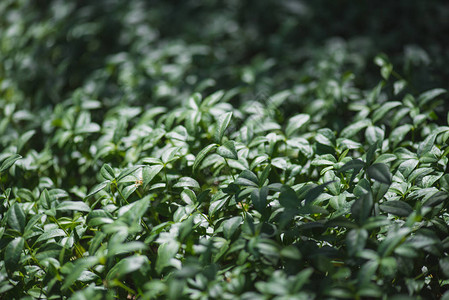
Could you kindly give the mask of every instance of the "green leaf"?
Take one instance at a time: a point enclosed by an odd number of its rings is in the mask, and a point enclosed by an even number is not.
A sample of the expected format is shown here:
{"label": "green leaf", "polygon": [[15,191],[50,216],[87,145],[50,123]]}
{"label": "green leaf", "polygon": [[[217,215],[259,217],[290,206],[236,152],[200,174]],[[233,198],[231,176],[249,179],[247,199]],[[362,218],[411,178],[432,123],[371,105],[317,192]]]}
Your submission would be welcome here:
{"label": "green leaf", "polygon": [[216,104],[216,103],[222,99],[225,93],[223,90],[219,90],[210,95],[205,98],[201,104],[201,107],[204,108],[209,108]]}
{"label": "green leaf", "polygon": [[290,187],[285,185],[281,187],[281,192],[279,197],[279,201],[282,206],[288,209],[289,208],[294,208],[298,207],[300,203],[296,194],[296,192]]}
{"label": "green leaf", "polygon": [[436,135],[437,134],[431,134],[426,137],[426,138],[419,146],[417,152],[418,156],[420,157],[429,152],[430,152],[435,143]]}
{"label": "green leaf", "polygon": [[373,207],[373,199],[371,193],[366,193],[361,196],[352,204],[351,208],[351,212],[353,216],[360,224],[364,224],[370,215]]}
{"label": "green leaf", "polygon": [[147,166],[143,167],[142,173],[143,185],[144,188],[152,181],[157,174],[159,174],[162,169],[163,169],[163,165],[155,165],[151,166]]}
{"label": "green leaf", "polygon": [[339,169],[338,170],[337,172],[340,173],[346,172],[346,171],[354,169],[357,174],[365,165],[365,164],[362,160],[358,159],[354,159],[348,162]]}
{"label": "green leaf", "polygon": [[93,188],[92,188],[91,192],[87,195],[86,196],[85,198],[88,198],[93,195],[99,192],[107,187],[110,183],[109,181],[105,181],[97,185]]}
{"label": "green leaf", "polygon": [[181,193],[181,198],[187,205],[191,205],[197,202],[197,198],[195,194],[192,190],[188,189],[184,189]]}
{"label": "green leaf", "polygon": [[189,96],[188,103],[189,107],[194,110],[198,110],[200,106],[202,99],[202,95],[199,93],[194,93],[190,98]]}
{"label": "green leaf", "polygon": [[366,244],[368,236],[368,231],[364,229],[353,229],[347,234],[346,239],[346,241],[347,249],[349,256],[352,256],[363,250]]}
{"label": "green leaf", "polygon": [[200,189],[199,183],[194,179],[190,177],[183,177],[179,179],[177,183],[172,186],[175,188],[187,188]]}
{"label": "green leaf", "polygon": [[449,278],[449,257],[445,257],[439,260],[439,264],[440,268],[444,275],[445,275],[446,279]]}
{"label": "green leaf", "polygon": [[258,180],[257,175],[255,175],[252,171],[248,170],[243,170],[235,182],[236,185],[247,186],[258,187]]}
{"label": "green leaf", "polygon": [[229,141],[231,140],[227,141],[221,146],[219,148],[218,146],[217,153],[218,154],[224,158],[233,159],[237,160],[238,158],[237,152],[236,150],[234,141]]}
{"label": "green leaf", "polygon": [[310,116],[306,114],[298,114],[291,118],[290,119],[287,126],[285,130],[286,136],[289,137],[298,130],[306,123],[310,120]]}
{"label": "green leaf", "polygon": [[398,127],[392,130],[389,137],[393,144],[393,146],[395,146],[401,142],[408,133],[412,130],[413,126],[410,124],[405,124],[403,125]]}
{"label": "green leaf", "polygon": [[398,101],[387,101],[389,102],[382,103],[380,107],[376,110],[374,112],[372,116],[372,122],[375,123],[380,120],[384,118],[384,117],[388,112],[394,108],[402,105],[402,103]]}
{"label": "green leaf", "polygon": [[56,210],[70,210],[77,211],[90,212],[91,210],[89,206],[85,203],[80,201],[65,201],[61,203],[56,207]]}
{"label": "green leaf", "polygon": [[378,252],[380,256],[385,257],[389,256],[395,249],[404,239],[404,237],[408,235],[410,233],[410,229],[405,227],[390,232],[389,233],[385,239],[381,242],[378,248]]}
{"label": "green leaf", "polygon": [[101,169],[100,172],[100,173],[104,179],[113,181],[112,180],[115,178],[115,173],[110,165],[106,164],[104,164]]}
{"label": "green leaf", "polygon": [[329,181],[315,187],[307,191],[306,197],[304,198],[305,202],[306,205],[311,204],[312,204],[313,201],[321,195],[327,185],[334,182],[335,181]]}
{"label": "green leaf", "polygon": [[218,145],[216,144],[210,144],[201,150],[196,157],[192,167],[193,168],[193,172],[196,172],[198,168],[209,152],[215,149]]}
{"label": "green leaf", "polygon": [[225,238],[229,240],[231,239],[233,235],[240,226],[242,223],[242,217],[238,216],[225,220],[223,223],[223,233]]}
{"label": "green leaf", "polygon": [[23,233],[26,223],[26,217],[21,205],[17,204],[19,203],[14,203],[10,208],[8,211],[8,225],[13,229],[19,232]]}
{"label": "green leaf", "polygon": [[127,168],[120,173],[117,177],[117,182],[118,182],[122,179],[138,170],[139,168],[140,170],[141,166],[132,166],[134,167]]}
{"label": "green leaf", "polygon": [[177,159],[177,155],[181,147],[172,147],[165,151],[164,151],[161,157],[162,162],[165,164],[169,163]]}
{"label": "green leaf", "polygon": [[155,268],[157,273],[162,273],[163,269],[171,265],[171,261],[178,252],[179,248],[179,244],[175,241],[168,241],[159,246],[158,250],[158,254]]}
{"label": "green leaf", "polygon": [[215,201],[211,201],[211,203],[209,207],[209,214],[210,216],[214,216],[215,215],[217,211],[221,210],[225,205],[228,201],[229,199],[230,198],[225,195],[215,194],[220,196],[216,199],[218,200],[212,199]]}
{"label": "green leaf", "polygon": [[17,237],[8,243],[5,250],[4,259],[6,271],[10,274],[19,269],[20,269],[20,267],[19,263],[23,248],[24,248],[24,239],[21,237]]}
{"label": "green leaf", "polygon": [[340,136],[344,138],[350,138],[357,134],[360,131],[368,126],[370,126],[372,122],[370,121],[372,120],[365,119],[354,123],[348,126],[342,130]]}
{"label": "green leaf", "polygon": [[150,262],[149,262],[147,257],[142,255],[136,255],[127,257],[119,261],[109,272],[106,276],[106,280],[112,280],[116,278],[119,279],[128,274],[137,271],[137,270],[144,271],[149,269]]}
{"label": "green leaf", "polygon": [[447,200],[449,197],[448,193],[443,191],[439,191],[427,198],[427,199],[423,204],[423,206],[426,206],[433,207]]}
{"label": "green leaf", "polygon": [[22,156],[18,154],[14,154],[9,156],[2,162],[2,163],[0,167],[0,173],[1,173],[8,169],[18,160],[22,158]]}
{"label": "green leaf", "polygon": [[119,243],[113,244],[109,247],[107,255],[108,257],[112,257],[114,256],[132,252],[141,251],[148,249],[148,246],[142,242],[138,241],[130,241],[132,242],[123,243]]}
{"label": "green leaf", "polygon": [[39,200],[39,201],[44,209],[49,209],[51,205],[51,201],[49,193],[47,189],[44,189],[41,194]]}
{"label": "green leaf", "polygon": [[293,260],[299,260],[302,258],[302,254],[301,253],[296,246],[290,245],[283,248],[280,253],[281,257],[282,257]]}
{"label": "green leaf", "polygon": [[420,106],[421,107],[427,103],[428,102],[443,94],[447,92],[445,89],[440,88],[436,88],[425,92],[420,95],[418,99],[418,102]]}
{"label": "green leaf", "polygon": [[251,200],[253,204],[255,209],[261,213],[265,211],[267,203],[268,190],[268,186],[265,186],[260,189],[256,189],[252,191],[251,196]]}
{"label": "green leaf", "polygon": [[66,233],[61,229],[51,229],[53,230],[46,231],[40,235],[36,241],[36,242],[40,242],[44,241],[57,237],[65,237],[66,235]]}
{"label": "green leaf", "polygon": [[391,200],[393,201],[387,201],[379,205],[380,210],[384,212],[399,216],[406,217],[410,215],[413,211],[413,208],[407,203],[403,201],[395,201]]}
{"label": "green leaf", "polygon": [[62,290],[66,290],[71,287],[76,280],[79,280],[83,272],[99,263],[99,259],[98,258],[94,256],[84,258],[78,259],[75,263],[70,265],[70,271],[64,281],[64,283],[61,288]]}
{"label": "green leaf", "polygon": [[221,144],[224,134],[231,120],[232,116],[232,112],[228,112],[223,115],[220,116],[218,122],[217,127],[215,133],[215,141],[220,144]]}
{"label": "green leaf", "polygon": [[151,196],[149,195],[141,199],[125,206],[120,207],[120,208],[117,213],[118,216],[122,219],[127,221],[130,225],[134,223],[140,223],[140,220],[144,214],[145,214],[148,209],[150,205],[150,200]]}
{"label": "green leaf", "polygon": [[390,185],[391,183],[392,177],[388,166],[382,163],[376,163],[367,168],[367,172],[368,176],[373,179],[382,183]]}

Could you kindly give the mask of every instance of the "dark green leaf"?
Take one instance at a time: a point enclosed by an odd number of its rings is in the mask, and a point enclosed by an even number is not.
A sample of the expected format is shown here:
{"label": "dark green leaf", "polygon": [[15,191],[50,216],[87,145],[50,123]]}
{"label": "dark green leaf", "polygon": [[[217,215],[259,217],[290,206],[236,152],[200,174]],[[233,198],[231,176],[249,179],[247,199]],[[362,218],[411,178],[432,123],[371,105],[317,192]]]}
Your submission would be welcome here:
{"label": "dark green leaf", "polygon": [[8,273],[11,274],[15,271],[20,269],[20,267],[19,263],[23,248],[24,248],[24,240],[22,237],[18,237],[9,242],[9,243],[6,247],[5,251],[4,258],[5,267]]}
{"label": "dark green leaf", "polygon": [[354,218],[361,224],[365,223],[368,218],[371,214],[371,213],[373,206],[373,199],[371,193],[367,193],[365,194],[364,194],[352,204],[351,211]]}
{"label": "dark green leaf", "polygon": [[380,210],[384,212],[399,216],[406,217],[412,213],[413,212],[413,208],[407,203],[403,201],[387,201],[379,205]]}
{"label": "dark green leaf", "polygon": [[14,203],[8,211],[8,225],[13,229],[22,233],[23,233],[26,223],[26,217],[21,205],[17,203]]}
{"label": "dark green leaf", "polygon": [[346,242],[349,256],[352,256],[356,254],[360,251],[364,249],[368,237],[368,233],[367,230],[363,229],[353,229],[347,234],[346,238]]}
{"label": "dark green leaf", "polygon": [[253,190],[251,194],[251,200],[253,204],[255,209],[261,213],[263,213],[265,210],[267,204],[268,188],[267,186],[261,187],[263,188]]}
{"label": "dark green leaf", "polygon": [[300,203],[296,194],[296,193],[291,187],[287,186],[283,186],[281,189],[281,192],[279,197],[279,201],[281,205],[287,209],[291,208],[295,208],[299,206]]}
{"label": "dark green leaf", "polygon": [[367,168],[367,172],[368,176],[373,179],[382,183],[390,185],[391,183],[392,177],[388,166],[382,163],[376,163]]}

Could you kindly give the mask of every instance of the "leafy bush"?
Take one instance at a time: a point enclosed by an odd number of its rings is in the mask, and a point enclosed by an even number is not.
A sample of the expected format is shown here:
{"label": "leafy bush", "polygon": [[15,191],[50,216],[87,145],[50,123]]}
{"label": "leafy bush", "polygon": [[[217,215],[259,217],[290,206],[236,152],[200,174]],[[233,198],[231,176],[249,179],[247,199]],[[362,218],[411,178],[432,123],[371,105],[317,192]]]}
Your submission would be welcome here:
{"label": "leafy bush", "polygon": [[[386,298],[448,299],[449,261],[448,169],[449,137],[447,91],[415,80],[424,74],[413,68],[412,58],[396,68],[385,53],[375,56],[359,39],[330,39],[324,44],[301,47],[302,54],[291,55],[299,45],[290,42],[295,26],[294,12],[304,17],[306,24],[323,5],[323,0],[302,7],[290,1],[253,3],[253,16],[245,5],[229,1],[226,7],[211,0],[201,7],[188,0],[177,11],[174,5],[155,1],[152,11],[145,1],[97,1],[91,4],[80,2],[7,0],[0,3],[0,12],[7,17],[0,21],[0,133],[0,299],[114,298],[123,299],[359,299]],[[269,8],[275,15],[267,24],[259,22]],[[321,39],[322,33],[309,29],[311,38]],[[188,13],[196,13],[203,21],[189,20]],[[169,28],[167,16],[178,16]],[[428,53],[417,46],[422,59]],[[349,13],[345,22],[353,23]],[[366,8],[355,4],[354,10]]]}

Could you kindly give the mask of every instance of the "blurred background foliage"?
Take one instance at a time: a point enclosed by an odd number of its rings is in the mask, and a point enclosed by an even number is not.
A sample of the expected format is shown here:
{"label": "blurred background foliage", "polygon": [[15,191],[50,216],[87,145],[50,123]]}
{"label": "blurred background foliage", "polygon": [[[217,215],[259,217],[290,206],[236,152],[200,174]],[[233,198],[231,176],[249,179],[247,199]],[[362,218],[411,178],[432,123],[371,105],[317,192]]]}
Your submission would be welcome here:
{"label": "blurred background foliage", "polygon": [[328,0],[301,1],[283,0],[176,1],[110,0],[85,1],[41,0],[3,0],[0,4],[0,75],[2,95],[9,101],[17,101],[31,109],[60,103],[79,88],[90,97],[105,99],[106,104],[115,105],[121,101],[138,104],[163,102],[175,105],[196,89],[244,87],[249,98],[261,93],[266,94],[310,82],[315,77],[332,76],[350,71],[359,75],[354,83],[360,88],[372,88],[378,81],[378,69],[372,64],[373,56],[383,51],[414,88],[420,91],[447,84],[449,55],[447,34],[449,30],[449,2],[442,0],[400,0],[377,2],[372,1]]}

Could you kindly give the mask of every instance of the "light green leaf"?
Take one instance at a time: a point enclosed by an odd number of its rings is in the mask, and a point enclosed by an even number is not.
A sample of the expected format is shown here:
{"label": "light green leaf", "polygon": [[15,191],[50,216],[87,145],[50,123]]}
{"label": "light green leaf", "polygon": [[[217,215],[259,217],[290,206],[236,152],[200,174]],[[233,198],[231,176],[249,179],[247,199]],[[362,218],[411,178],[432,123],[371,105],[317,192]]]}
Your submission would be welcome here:
{"label": "light green leaf", "polygon": [[152,166],[147,166],[143,167],[142,173],[143,183],[143,187],[145,188],[163,168],[163,165],[154,165]]}
{"label": "light green leaf", "polygon": [[192,167],[193,168],[193,172],[197,172],[196,171],[202,162],[205,158],[208,153],[213,150],[219,145],[216,144],[210,144],[201,150],[196,157],[194,163]]}
{"label": "light green leaf", "polygon": [[90,212],[91,210],[89,206],[85,203],[81,201],[65,201],[61,203],[56,207],[56,210],[70,210],[77,211]]}
{"label": "light green leaf", "polygon": [[357,134],[358,132],[367,127],[371,125],[371,120],[367,119],[366,119],[353,123],[342,130],[340,136],[344,138],[350,138]]}
{"label": "light green leaf", "polygon": [[290,119],[286,128],[285,132],[287,137],[289,137],[298,130],[305,124],[310,120],[310,116],[306,114],[298,114]]}
{"label": "light green leaf", "polygon": [[233,159],[237,160],[238,158],[237,152],[235,146],[234,141],[226,141],[222,146],[218,147],[217,151],[217,155],[218,154],[224,158]]}
{"label": "light green leaf", "polygon": [[100,173],[104,179],[113,181],[112,180],[115,178],[115,173],[111,166],[107,164],[104,164],[101,169],[100,172]]}
{"label": "light green leaf", "polygon": [[57,237],[61,237],[66,236],[66,233],[61,229],[51,229],[53,230],[46,231],[42,234],[40,235],[36,241],[36,242],[40,242],[44,241]]}
{"label": "light green leaf", "polygon": [[221,143],[225,132],[231,120],[232,116],[232,112],[228,112],[221,116],[220,116],[218,121],[217,126],[215,133],[215,140],[217,143]]}
{"label": "light green leaf", "polygon": [[238,216],[234,217],[233,217],[224,221],[222,227],[223,225],[223,233],[225,238],[229,240],[231,239],[233,235],[242,223],[242,217]]}
{"label": "light green leaf", "polygon": [[156,272],[160,274],[166,266],[167,267],[171,265],[171,259],[177,254],[179,249],[179,243],[173,240],[171,241],[166,242],[159,246],[158,250],[158,254],[156,264]]}
{"label": "light green leaf", "polygon": [[112,280],[116,278],[119,279],[128,274],[137,271],[144,272],[148,271],[150,263],[146,256],[141,256],[136,255],[124,258],[117,263],[109,272],[106,276],[106,280]]}
{"label": "light green leaf", "polygon": [[108,186],[110,183],[109,181],[105,181],[95,186],[91,191],[85,198],[87,198],[99,192]]}
{"label": "light green leaf", "polygon": [[436,88],[425,92],[420,95],[418,99],[418,102],[420,106],[421,107],[427,103],[428,102],[443,94],[447,92],[445,89],[440,88]]}
{"label": "light green leaf", "polygon": [[175,188],[189,188],[200,189],[199,183],[194,179],[190,177],[183,177],[179,179],[177,183],[172,186]]}
{"label": "light green leaf", "polygon": [[375,123],[382,119],[388,112],[394,108],[395,108],[402,105],[402,103],[398,101],[387,101],[389,102],[382,103],[380,107],[376,110],[374,112],[372,116],[372,122]]}
{"label": "light green leaf", "polygon": [[22,158],[22,156],[18,154],[13,154],[6,158],[2,163],[0,167],[0,173],[1,173],[8,169],[18,160]]}
{"label": "light green leaf", "polygon": [[66,267],[70,268],[70,271],[64,281],[64,283],[60,289],[65,290],[71,287],[76,280],[80,280],[80,278],[83,272],[99,263],[99,259],[95,256],[89,256],[91,257],[82,258],[77,260],[74,264],[70,263],[70,262],[67,264],[62,268]]}
{"label": "light green leaf", "polygon": [[131,174],[135,172],[142,167],[140,166],[135,166],[127,168],[120,173],[117,177],[117,182],[120,182],[120,180]]}
{"label": "light green leaf", "polygon": [[436,135],[437,134],[431,134],[426,137],[426,138],[419,146],[417,152],[418,156],[420,157],[429,152],[430,152],[435,143]]}

